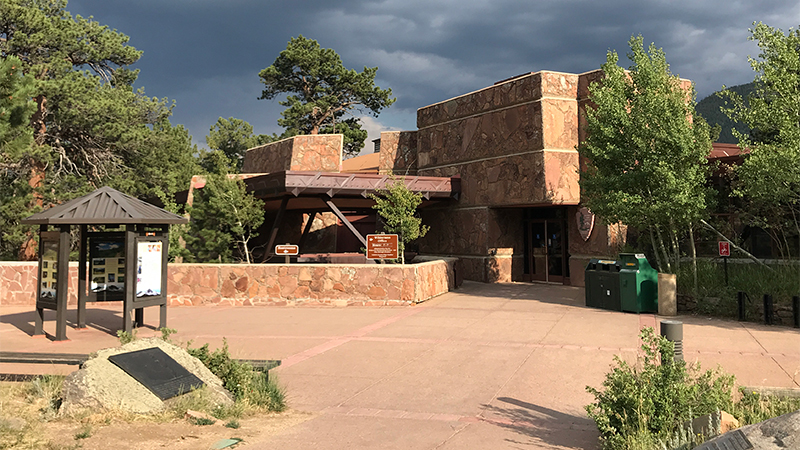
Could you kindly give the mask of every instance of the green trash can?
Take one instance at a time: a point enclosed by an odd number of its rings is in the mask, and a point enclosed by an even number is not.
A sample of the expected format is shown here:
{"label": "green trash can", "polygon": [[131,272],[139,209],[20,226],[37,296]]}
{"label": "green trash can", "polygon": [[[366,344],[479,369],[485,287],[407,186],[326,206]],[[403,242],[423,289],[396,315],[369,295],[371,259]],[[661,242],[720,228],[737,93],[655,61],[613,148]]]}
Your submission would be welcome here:
{"label": "green trash can", "polygon": [[619,275],[620,283],[621,310],[634,313],[649,312],[656,313],[658,309],[657,297],[658,293],[657,283],[658,279],[657,271],[651,267],[644,254],[623,253],[619,255],[620,271]]}
{"label": "green trash can", "polygon": [[620,264],[616,261],[608,260],[592,259],[587,265],[585,272],[585,288],[586,306],[616,311],[621,311],[620,294]]}

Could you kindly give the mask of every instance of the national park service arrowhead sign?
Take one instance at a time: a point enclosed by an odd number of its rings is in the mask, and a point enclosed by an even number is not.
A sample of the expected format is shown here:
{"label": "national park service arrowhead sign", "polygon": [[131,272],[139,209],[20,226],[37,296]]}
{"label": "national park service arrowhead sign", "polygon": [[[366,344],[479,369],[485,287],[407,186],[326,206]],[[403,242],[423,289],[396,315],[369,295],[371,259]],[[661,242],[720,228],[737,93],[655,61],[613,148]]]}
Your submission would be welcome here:
{"label": "national park service arrowhead sign", "polygon": [[588,240],[591,235],[595,221],[595,216],[589,209],[585,207],[581,207],[576,214],[577,225],[580,236],[582,237],[584,241],[588,241]]}

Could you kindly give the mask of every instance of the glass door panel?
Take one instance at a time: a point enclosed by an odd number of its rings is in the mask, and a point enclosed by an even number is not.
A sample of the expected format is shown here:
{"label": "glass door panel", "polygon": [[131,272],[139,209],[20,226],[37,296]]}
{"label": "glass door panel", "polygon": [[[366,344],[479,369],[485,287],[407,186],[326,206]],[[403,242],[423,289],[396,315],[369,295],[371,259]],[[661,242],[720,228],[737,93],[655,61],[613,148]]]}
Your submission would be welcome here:
{"label": "glass door panel", "polygon": [[547,281],[547,246],[546,223],[543,221],[530,222],[530,236],[531,256],[530,267],[532,280],[543,281]]}
{"label": "glass door panel", "polygon": [[562,223],[559,221],[547,221],[545,224],[547,235],[547,262],[548,274],[547,281],[558,282],[562,282],[564,274],[564,258],[563,231]]}

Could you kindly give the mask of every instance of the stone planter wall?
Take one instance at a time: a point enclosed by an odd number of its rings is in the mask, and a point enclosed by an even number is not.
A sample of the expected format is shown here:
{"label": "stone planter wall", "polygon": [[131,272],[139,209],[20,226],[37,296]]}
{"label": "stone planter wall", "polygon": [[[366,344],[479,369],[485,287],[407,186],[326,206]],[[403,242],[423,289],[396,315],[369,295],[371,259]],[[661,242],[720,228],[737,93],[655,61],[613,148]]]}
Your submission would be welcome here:
{"label": "stone planter wall", "polygon": [[[38,275],[36,262],[18,262],[0,261],[0,305],[27,305],[34,306],[37,289],[37,281]],[[70,263],[69,275],[69,288],[68,305],[77,305],[77,263]]]}
{"label": "stone planter wall", "polygon": [[[233,264],[170,264],[168,271],[168,296],[170,306],[217,305],[247,306],[270,305],[331,305],[335,306],[366,305],[371,306],[400,305],[418,303],[447,292],[457,287],[455,258],[442,258],[408,265],[382,264],[259,264],[255,265]],[[36,285],[36,262],[0,262],[0,305],[35,305]],[[73,264],[70,270],[70,293],[69,304],[76,304],[77,264]]]}

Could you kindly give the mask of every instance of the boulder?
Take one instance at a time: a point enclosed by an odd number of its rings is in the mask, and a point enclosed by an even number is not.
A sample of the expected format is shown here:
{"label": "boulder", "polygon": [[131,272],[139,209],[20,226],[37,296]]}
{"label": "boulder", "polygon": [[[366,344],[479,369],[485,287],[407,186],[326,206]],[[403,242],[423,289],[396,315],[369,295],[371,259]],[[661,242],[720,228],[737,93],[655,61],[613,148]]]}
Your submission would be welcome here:
{"label": "boulder", "polygon": [[[721,412],[709,414],[695,418],[684,424],[684,428],[688,428],[691,423],[691,428],[694,434],[700,434],[708,438],[739,428],[739,424],[738,420],[727,412],[719,411]],[[711,428],[709,430],[709,424]]]}
{"label": "boulder", "polygon": [[157,396],[117,366],[108,360],[108,356],[156,347],[159,348],[190,372],[204,382],[212,401],[218,405],[233,405],[233,397],[222,385],[222,381],[209,370],[202,362],[188,354],[184,349],[158,338],[148,338],[134,341],[123,346],[101,350],[92,358],[86,361],[78,371],[72,373],[65,379],[62,390],[63,400],[60,413],[70,414],[87,409],[119,410],[142,414],[154,413],[164,409],[165,405]]}
{"label": "boulder", "polygon": [[767,450],[783,450],[800,448],[800,410],[756,424],[750,425],[728,432],[706,442],[694,450],[716,450],[725,448],[738,449]]}

